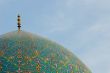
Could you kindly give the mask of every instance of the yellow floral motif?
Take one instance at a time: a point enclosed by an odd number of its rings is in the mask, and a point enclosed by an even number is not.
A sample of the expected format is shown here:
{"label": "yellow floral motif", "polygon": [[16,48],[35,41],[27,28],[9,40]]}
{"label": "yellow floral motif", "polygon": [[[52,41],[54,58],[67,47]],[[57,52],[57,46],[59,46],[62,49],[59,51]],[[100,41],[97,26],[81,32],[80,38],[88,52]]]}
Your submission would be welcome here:
{"label": "yellow floral motif", "polygon": [[2,70],[2,66],[0,66],[0,72]]}
{"label": "yellow floral motif", "polygon": [[3,56],[4,52],[2,51],[0,51],[0,56]]}
{"label": "yellow floral motif", "polygon": [[25,61],[27,61],[31,59],[27,56],[25,56]]}
{"label": "yellow floral motif", "polygon": [[41,53],[40,52],[36,50],[35,53],[36,57],[37,56]]}
{"label": "yellow floral motif", "polygon": [[15,56],[10,56],[9,58],[11,61],[14,57]]}
{"label": "yellow floral motif", "polygon": [[38,64],[36,68],[39,73],[41,68],[41,67],[39,63]]}
{"label": "yellow floral motif", "polygon": [[75,73],[73,71],[70,73]]}
{"label": "yellow floral motif", "polygon": [[49,61],[49,58],[46,57],[44,60],[46,63]]}

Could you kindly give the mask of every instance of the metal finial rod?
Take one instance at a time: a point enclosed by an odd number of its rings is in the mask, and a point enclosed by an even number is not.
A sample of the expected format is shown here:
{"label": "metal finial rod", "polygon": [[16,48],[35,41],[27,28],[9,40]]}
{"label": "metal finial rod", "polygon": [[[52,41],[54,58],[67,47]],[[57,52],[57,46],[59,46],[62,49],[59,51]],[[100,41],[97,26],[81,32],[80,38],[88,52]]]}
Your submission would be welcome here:
{"label": "metal finial rod", "polygon": [[18,30],[20,30],[21,26],[21,22],[20,15],[18,15],[18,20],[17,18],[18,24],[17,28],[18,26]]}

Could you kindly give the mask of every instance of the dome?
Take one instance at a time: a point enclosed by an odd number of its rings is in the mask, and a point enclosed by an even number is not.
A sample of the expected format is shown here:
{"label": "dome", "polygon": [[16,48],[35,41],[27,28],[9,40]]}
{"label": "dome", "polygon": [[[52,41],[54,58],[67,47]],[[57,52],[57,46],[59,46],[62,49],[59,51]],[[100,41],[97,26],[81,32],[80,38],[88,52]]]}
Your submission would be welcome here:
{"label": "dome", "polygon": [[91,73],[87,67],[72,53],[65,48],[60,45],[45,38],[41,37],[37,35],[32,34],[28,32],[22,31],[23,30],[19,31],[15,31],[4,34],[0,36],[0,73]]}

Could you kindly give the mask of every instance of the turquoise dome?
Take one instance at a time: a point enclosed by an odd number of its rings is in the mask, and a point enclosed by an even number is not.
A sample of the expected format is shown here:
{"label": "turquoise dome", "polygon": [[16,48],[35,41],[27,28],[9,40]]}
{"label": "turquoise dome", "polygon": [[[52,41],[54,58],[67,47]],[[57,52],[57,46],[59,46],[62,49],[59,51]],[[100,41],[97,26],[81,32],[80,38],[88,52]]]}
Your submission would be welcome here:
{"label": "turquoise dome", "polygon": [[45,38],[43,38],[39,36],[32,34],[28,32],[22,31],[15,31],[11,32],[4,34],[0,36],[0,73],[91,73],[89,69],[72,53],[70,52],[65,48],[56,43],[49,40]]}

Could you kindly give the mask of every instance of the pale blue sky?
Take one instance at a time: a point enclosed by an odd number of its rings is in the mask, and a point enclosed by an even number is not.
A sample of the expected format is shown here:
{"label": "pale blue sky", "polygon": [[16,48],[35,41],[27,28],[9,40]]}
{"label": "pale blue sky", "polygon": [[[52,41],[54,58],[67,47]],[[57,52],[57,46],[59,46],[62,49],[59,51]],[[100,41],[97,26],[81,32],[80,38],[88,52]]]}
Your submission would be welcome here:
{"label": "pale blue sky", "polygon": [[21,15],[22,21],[22,30],[28,31],[33,33],[41,35],[47,37],[52,40],[57,42],[67,48],[74,53],[90,68],[93,73],[110,73],[110,0],[0,0],[0,35],[11,31],[17,30],[17,24],[16,17],[18,13]]}

